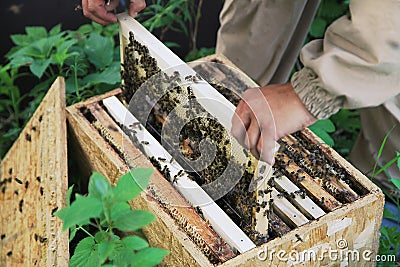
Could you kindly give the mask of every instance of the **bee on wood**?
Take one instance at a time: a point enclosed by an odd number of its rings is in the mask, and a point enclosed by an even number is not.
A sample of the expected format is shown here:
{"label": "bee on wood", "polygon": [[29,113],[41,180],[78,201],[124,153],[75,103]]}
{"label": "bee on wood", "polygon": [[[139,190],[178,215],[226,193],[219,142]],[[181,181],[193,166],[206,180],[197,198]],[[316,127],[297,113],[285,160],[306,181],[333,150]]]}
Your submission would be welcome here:
{"label": "bee on wood", "polygon": [[295,238],[296,237],[298,242],[303,242],[303,241],[300,236],[301,235],[295,234]]}
{"label": "bee on wood", "polygon": [[302,177],[298,177],[297,180],[298,182],[302,182],[305,178],[305,176],[300,176]]}
{"label": "bee on wood", "polygon": [[19,202],[19,210],[22,214],[23,205],[24,201],[22,198]]}
{"label": "bee on wood", "polygon": [[266,166],[264,165],[260,167],[259,173],[262,174],[265,172],[266,168]]}

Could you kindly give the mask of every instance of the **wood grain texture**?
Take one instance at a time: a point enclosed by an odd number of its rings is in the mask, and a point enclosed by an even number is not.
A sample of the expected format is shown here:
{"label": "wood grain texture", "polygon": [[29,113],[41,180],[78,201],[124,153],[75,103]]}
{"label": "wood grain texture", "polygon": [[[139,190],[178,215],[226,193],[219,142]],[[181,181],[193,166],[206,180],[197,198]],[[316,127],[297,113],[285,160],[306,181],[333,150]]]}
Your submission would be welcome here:
{"label": "wood grain texture", "polygon": [[58,78],[54,83],[38,108],[22,132],[1,163],[0,180],[4,189],[0,196],[0,214],[1,218],[0,231],[2,238],[0,242],[0,266],[68,266],[69,259],[68,232],[61,232],[62,221],[53,216],[53,212],[64,206],[68,183],[67,178],[67,146],[65,108],[65,86],[63,78]]}

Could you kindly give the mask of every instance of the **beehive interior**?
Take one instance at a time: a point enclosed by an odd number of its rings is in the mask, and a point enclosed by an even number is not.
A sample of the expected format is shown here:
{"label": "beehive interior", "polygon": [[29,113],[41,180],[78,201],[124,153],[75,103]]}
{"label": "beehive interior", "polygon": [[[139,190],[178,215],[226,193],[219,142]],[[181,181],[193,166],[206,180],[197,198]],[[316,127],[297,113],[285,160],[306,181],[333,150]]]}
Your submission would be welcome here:
{"label": "beehive interior", "polygon": [[[185,80],[190,83],[201,82],[204,77],[231,102],[236,105],[241,98],[211,77],[199,66],[194,69],[202,75],[181,78],[178,72],[168,76],[158,68],[156,60],[151,56],[147,47],[137,42],[132,33],[124,50],[123,68],[121,74],[123,81],[122,102],[128,105],[132,97],[149,100],[137,103],[131,111],[142,123],[151,134],[161,141],[162,127],[177,125],[186,125],[181,129],[175,129],[179,137],[163,135],[163,143],[169,144],[164,148],[182,165],[187,165],[187,160],[193,162],[203,156],[205,151],[215,149],[216,158],[210,159],[210,165],[200,171],[187,172],[191,178],[201,185],[208,184],[221,175],[232,156],[228,153],[231,137],[219,122],[208,113],[196,100],[189,85],[184,85]],[[313,143],[304,133],[298,132],[279,141],[281,148],[276,154],[276,162],[273,167],[274,173],[270,182],[271,189],[258,194],[274,192],[271,207],[265,215],[269,222],[269,235],[261,235],[254,230],[254,212],[261,210],[255,200],[254,192],[249,192],[249,185],[254,176],[257,161],[249,154],[246,166],[237,166],[238,169],[245,167],[245,171],[239,183],[226,195],[216,202],[249,237],[258,245],[280,236],[321,215],[316,215],[301,206],[306,198],[326,213],[352,202],[368,193],[346,170],[321,151],[320,144]],[[163,174],[165,178],[173,183],[175,177],[170,177],[169,170],[161,164],[164,158],[149,158],[154,166]],[[294,218],[279,207],[290,205],[305,217],[303,221]],[[134,124],[130,129],[124,129],[135,145],[140,149],[145,145],[135,140],[135,127],[142,127]],[[107,134],[101,126],[94,124],[100,134],[106,139]],[[169,113],[178,110],[172,124],[168,117]],[[245,84],[238,82],[236,91],[243,91]],[[288,190],[283,186],[289,182],[291,186],[297,190]],[[207,137],[212,143],[200,144]],[[200,166],[190,165],[194,170],[198,170]],[[123,148],[113,147],[117,151]],[[123,159],[123,150],[120,154]],[[90,119],[90,115],[85,116]]]}

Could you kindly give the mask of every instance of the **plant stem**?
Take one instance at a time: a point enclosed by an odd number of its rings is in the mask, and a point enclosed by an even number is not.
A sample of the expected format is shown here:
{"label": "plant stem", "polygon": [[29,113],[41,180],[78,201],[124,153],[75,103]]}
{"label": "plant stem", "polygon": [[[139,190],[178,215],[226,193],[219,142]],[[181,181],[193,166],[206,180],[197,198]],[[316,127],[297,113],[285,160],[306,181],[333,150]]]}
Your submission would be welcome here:
{"label": "plant stem", "polygon": [[81,226],[79,226],[78,229],[83,231],[89,236],[93,238],[95,237],[91,234],[85,229]]}
{"label": "plant stem", "polygon": [[78,100],[80,101],[81,99],[79,91],[78,78],[77,70],[78,66],[77,61],[77,57],[76,55],[74,62],[74,78],[76,93]]}
{"label": "plant stem", "polygon": [[192,50],[197,50],[197,39],[198,33],[199,23],[201,16],[201,11],[203,3],[203,0],[199,0],[198,6],[197,7],[197,11],[195,19],[193,35],[192,36]]}

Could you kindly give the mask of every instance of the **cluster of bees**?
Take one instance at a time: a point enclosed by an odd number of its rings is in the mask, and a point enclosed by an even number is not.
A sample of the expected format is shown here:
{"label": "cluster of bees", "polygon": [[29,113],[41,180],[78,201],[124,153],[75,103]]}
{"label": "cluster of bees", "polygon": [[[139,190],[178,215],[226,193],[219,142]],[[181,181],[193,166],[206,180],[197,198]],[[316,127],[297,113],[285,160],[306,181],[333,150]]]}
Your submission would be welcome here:
{"label": "cluster of bees", "polygon": [[[125,48],[123,69],[121,73],[123,81],[123,96],[128,104],[131,100],[127,98],[134,96],[139,99],[150,99],[152,113],[148,114],[149,103],[135,103],[134,109],[130,110],[139,121],[146,125],[146,129],[161,141],[161,132],[163,141],[169,144],[166,149],[179,164],[187,170],[193,170],[186,173],[201,186],[211,183],[216,182],[214,189],[220,188],[218,177],[222,175],[226,177],[232,177],[242,170],[244,174],[240,181],[230,192],[217,202],[249,236],[255,236],[252,224],[254,214],[253,209],[256,204],[254,192],[249,192],[249,186],[254,174],[256,160],[246,152],[248,159],[246,163],[240,163],[231,152],[231,137],[228,130],[203,108],[196,99],[190,84],[201,82],[202,78],[198,75],[190,75],[183,77],[176,71],[169,75],[160,70],[155,59],[150,56],[147,48],[135,40],[130,33],[129,43]],[[168,168],[161,164],[160,159],[152,157],[150,160],[168,180],[173,181],[178,177],[172,177]],[[127,129],[132,140],[139,148],[144,145],[138,142],[132,129]],[[170,129],[163,132],[163,127]],[[217,192],[207,192],[211,195]],[[171,113],[175,115],[167,118]],[[227,168],[229,161],[231,166]]]}
{"label": "cluster of bees", "polygon": [[[212,116],[206,111],[196,99],[190,84],[201,82],[202,78],[197,75],[192,75],[182,78],[179,72],[174,72],[169,76],[158,68],[157,62],[150,54],[148,48],[136,41],[130,32],[129,42],[125,49],[123,68],[121,73],[123,81],[123,96],[127,104],[132,97],[148,101],[137,101],[131,111],[135,116],[155,138],[169,145],[165,148],[180,165],[186,169],[189,176],[201,186],[213,182],[226,171],[232,172],[223,174],[229,177],[244,169],[242,177],[230,192],[216,202],[257,245],[264,243],[270,238],[278,235],[273,233],[273,228],[284,228],[279,221],[273,221],[277,217],[273,213],[273,199],[269,203],[257,203],[255,193],[249,191],[249,187],[255,175],[257,160],[246,151],[247,163],[240,163],[231,152],[231,137],[227,130]],[[291,177],[295,176],[300,183],[303,178],[305,172],[319,180],[321,186],[344,203],[350,202],[358,196],[351,190],[347,174],[343,169],[327,160],[317,147],[313,147],[304,140],[299,134],[295,135],[295,143],[280,142],[282,150],[276,154],[276,161],[273,178],[269,183],[274,188],[274,180],[284,175]],[[270,235],[263,235],[254,230],[255,214],[262,211],[270,220]],[[240,102],[240,95],[215,82],[211,84],[231,102],[236,105]],[[152,157],[151,161],[167,179],[173,182],[179,175],[172,178],[168,167],[160,163],[166,160]],[[292,193],[281,192],[277,198],[285,197],[289,199],[298,196],[305,198],[306,194],[304,188]],[[294,163],[302,168],[296,173],[289,173],[285,170],[287,165]],[[140,149],[144,144],[136,141],[134,129],[127,129],[132,140]],[[234,162],[234,167],[227,170],[228,162]],[[257,194],[267,194],[272,192],[268,189]],[[291,158],[288,162],[282,160],[282,156]],[[271,207],[267,210],[263,209],[267,204]],[[169,131],[163,131],[164,127],[168,127]],[[214,192],[208,192],[211,196]]]}

